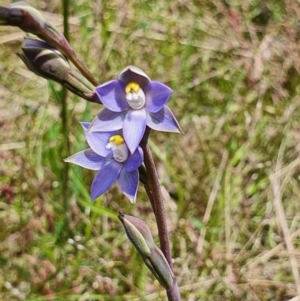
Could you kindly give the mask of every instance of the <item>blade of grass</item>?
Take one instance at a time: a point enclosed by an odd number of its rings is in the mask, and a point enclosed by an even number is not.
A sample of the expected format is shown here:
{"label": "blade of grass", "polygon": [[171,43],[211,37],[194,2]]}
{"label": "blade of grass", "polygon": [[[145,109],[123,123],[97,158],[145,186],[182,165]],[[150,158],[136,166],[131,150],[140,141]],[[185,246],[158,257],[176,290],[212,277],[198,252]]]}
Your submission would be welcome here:
{"label": "blade of grass", "polygon": [[282,162],[284,154],[285,148],[285,141],[283,140],[280,146],[278,153],[275,169],[275,173],[270,176],[271,184],[272,189],[274,197],[273,201],[277,218],[278,225],[281,229],[284,237],[284,240],[290,256],[289,255],[291,269],[293,274],[298,295],[300,295],[300,277],[297,260],[294,254],[294,248],[293,243],[287,221],[284,209],[282,202],[281,193],[281,189],[280,176],[276,175],[282,168]]}

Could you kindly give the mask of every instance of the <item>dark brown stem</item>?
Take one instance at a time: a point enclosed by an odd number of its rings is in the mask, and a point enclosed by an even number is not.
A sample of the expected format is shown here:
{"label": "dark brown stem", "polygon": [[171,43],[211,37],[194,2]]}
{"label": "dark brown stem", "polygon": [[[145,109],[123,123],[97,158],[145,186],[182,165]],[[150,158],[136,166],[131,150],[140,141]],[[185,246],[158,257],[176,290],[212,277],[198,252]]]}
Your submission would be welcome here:
{"label": "dark brown stem", "polygon": [[97,80],[95,79],[91,73],[86,67],[80,60],[77,56],[73,49],[64,36],[61,34],[59,40],[46,30],[47,29],[41,28],[40,33],[37,35],[42,38],[51,44],[65,55],[78,69],[95,87],[99,84]]}
{"label": "dark brown stem", "polygon": [[144,187],[146,192],[151,204],[152,208],[152,209],[155,215],[156,208],[155,210],[155,203],[153,199],[153,195],[151,187],[148,186],[144,184]]}
{"label": "dark brown stem", "polygon": [[66,40],[62,39],[63,42],[67,42],[66,44],[64,43],[59,44],[61,45],[54,45],[60,50],[67,56],[67,58],[71,60],[71,61],[84,76],[95,86],[99,85],[98,81],[95,79],[91,73],[86,67],[80,60],[68,42]]}
{"label": "dark brown stem", "polygon": [[152,189],[152,193],[155,206],[155,214],[158,227],[161,249],[165,256],[170,266],[173,271],[172,263],[172,259],[170,250],[169,237],[167,226],[167,221],[166,214],[163,197],[161,192],[160,185],[152,155],[150,149],[148,145],[141,145],[144,153],[144,161],[147,171]]}
{"label": "dark brown stem", "polygon": [[181,299],[179,292],[178,287],[177,281],[175,279],[173,286],[173,287],[168,290],[167,289],[167,294],[168,300],[176,301],[180,301]]}
{"label": "dark brown stem", "polygon": [[[150,128],[147,128],[143,139],[140,145],[142,147],[144,154],[144,162],[152,189],[150,191],[152,199],[150,199],[151,203],[153,202],[154,212],[156,219],[161,249],[165,256],[170,267],[174,272],[171,253],[170,246],[169,235],[167,225],[167,219],[166,212],[164,204],[164,200],[161,191],[159,179],[157,173],[155,164],[149,147],[147,143],[150,132]],[[168,301],[177,301],[181,300],[176,279],[175,280],[172,288],[167,291]],[[148,195],[148,191],[146,190]]]}

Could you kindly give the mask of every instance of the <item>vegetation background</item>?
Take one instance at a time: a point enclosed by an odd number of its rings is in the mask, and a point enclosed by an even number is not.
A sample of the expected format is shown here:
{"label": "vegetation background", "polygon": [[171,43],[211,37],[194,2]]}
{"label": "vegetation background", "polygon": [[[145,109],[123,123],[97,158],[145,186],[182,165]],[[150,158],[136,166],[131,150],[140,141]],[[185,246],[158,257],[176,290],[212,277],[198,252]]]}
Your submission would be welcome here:
{"label": "vegetation background", "polygon": [[[168,103],[184,129],[184,135],[152,132],[151,141],[167,206],[173,254],[182,300],[279,300],[295,300],[300,293],[299,263],[300,259],[300,168],[300,48],[300,3],[292,0],[190,1],[72,0],[70,4],[70,42],[100,83],[114,78],[129,64],[139,66],[153,78],[170,86],[175,92]],[[19,52],[24,34],[17,28],[0,26],[0,299],[36,301],[49,300],[166,300],[163,289],[153,277],[127,239],[117,216],[118,210],[140,217],[148,223],[155,238],[157,232],[150,206],[143,189],[139,191],[137,203],[133,206],[115,187],[94,203],[90,201],[89,188],[95,173],[70,165],[70,177],[66,183],[64,157],[87,147],[79,121],[91,121],[102,106],[91,104],[69,93],[67,100],[67,130],[71,148],[67,151],[62,127],[60,86],[40,78],[29,71],[14,53]],[[61,0],[46,1],[30,0],[30,4],[42,11],[43,15],[62,29],[62,11]],[[8,6],[9,0],[1,0],[1,5]]]}

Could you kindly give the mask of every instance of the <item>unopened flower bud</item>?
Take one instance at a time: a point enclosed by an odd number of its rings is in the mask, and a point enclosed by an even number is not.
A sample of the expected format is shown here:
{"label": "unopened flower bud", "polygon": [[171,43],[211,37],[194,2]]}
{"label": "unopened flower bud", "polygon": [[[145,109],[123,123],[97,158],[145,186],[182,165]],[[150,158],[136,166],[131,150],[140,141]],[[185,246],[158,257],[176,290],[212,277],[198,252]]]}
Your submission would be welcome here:
{"label": "unopened flower bud", "polygon": [[165,289],[170,289],[173,285],[175,278],[175,276],[170,267],[164,255],[160,249],[156,246],[155,247],[151,249],[151,253],[149,257],[147,258],[143,258],[146,264],[156,278]]}
{"label": "unopened flower bud", "polygon": [[150,249],[154,248],[155,244],[149,228],[147,224],[141,220],[133,216],[126,215],[121,213],[119,213],[119,218],[123,224],[127,236],[132,243],[142,256],[146,256],[150,255],[151,251]]}
{"label": "unopened flower bud", "polygon": [[[89,81],[96,85],[99,83],[97,81],[90,72],[81,61],[77,58],[76,54],[69,43],[64,35],[51,23],[44,18],[40,12],[30,5],[24,2],[16,2],[7,7],[0,6],[0,25],[4,25],[17,26],[23,31],[37,35],[40,39],[44,40],[48,44],[54,47],[62,53],[69,59],[73,62],[73,63]],[[85,99],[94,102],[100,102],[96,98],[95,93],[89,93],[85,95]]]}
{"label": "unopened flower bud", "polygon": [[[48,79],[56,80],[60,80],[65,77],[66,70],[70,68],[69,64],[61,53],[46,43],[40,40],[32,38],[25,38],[21,48],[23,53],[17,53],[18,55],[23,61],[30,70],[38,75]],[[60,72],[56,71],[60,68]]]}
{"label": "unopened flower bud", "polygon": [[142,257],[144,261],[153,274],[164,288],[167,289],[171,288],[174,282],[175,277],[163,253],[155,244],[149,228],[147,224],[141,220],[135,217],[119,213],[119,218],[123,224],[127,236],[132,243],[138,251]]}
{"label": "unopened flower bud", "polygon": [[22,53],[18,53],[19,56],[30,70],[40,76],[58,82],[75,94],[80,96],[86,99],[85,95],[89,94],[94,90],[94,86],[83,76],[75,69],[71,69],[70,65],[63,55],[57,50],[41,40],[30,38],[25,38],[22,47]]}
{"label": "unopened flower bud", "polygon": [[59,39],[60,35],[59,31],[57,30],[55,26],[45,19],[39,11],[27,3],[25,2],[17,2],[11,4],[8,8],[0,6],[0,25],[6,25],[17,26],[24,31],[41,36],[43,30],[49,31],[49,34]]}

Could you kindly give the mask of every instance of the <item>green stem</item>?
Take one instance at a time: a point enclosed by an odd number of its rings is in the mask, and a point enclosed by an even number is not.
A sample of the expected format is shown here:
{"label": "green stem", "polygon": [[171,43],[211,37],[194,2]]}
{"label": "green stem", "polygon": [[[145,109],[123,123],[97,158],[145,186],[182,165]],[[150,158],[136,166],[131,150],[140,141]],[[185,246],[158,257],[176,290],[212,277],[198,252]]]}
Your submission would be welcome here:
{"label": "green stem", "polygon": [[69,21],[68,23],[69,15],[69,0],[63,0],[63,26],[64,34],[65,38],[69,41]]}
{"label": "green stem", "polygon": [[[70,152],[70,143],[68,133],[68,118],[67,97],[67,89],[63,87],[61,91],[61,110],[62,128],[61,132],[63,137],[62,149],[61,153],[63,159],[69,156]],[[63,198],[64,210],[67,210],[69,207],[69,168],[70,164],[63,164],[62,177],[61,175],[62,183],[62,188]]]}
{"label": "green stem", "polygon": [[[65,158],[69,155],[70,151],[70,144],[68,132],[68,123],[69,125],[68,116],[68,112],[67,97],[68,95],[67,90],[64,86],[61,91],[61,108],[62,130],[63,141],[62,148],[62,154]],[[69,206],[69,164],[63,164],[62,179],[63,197],[64,209],[67,210]],[[68,41],[69,31],[69,26],[68,22],[69,14],[69,0],[63,0],[63,17],[64,35]]]}

